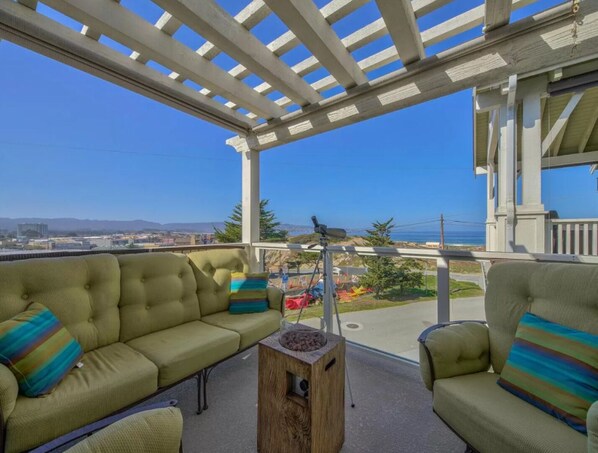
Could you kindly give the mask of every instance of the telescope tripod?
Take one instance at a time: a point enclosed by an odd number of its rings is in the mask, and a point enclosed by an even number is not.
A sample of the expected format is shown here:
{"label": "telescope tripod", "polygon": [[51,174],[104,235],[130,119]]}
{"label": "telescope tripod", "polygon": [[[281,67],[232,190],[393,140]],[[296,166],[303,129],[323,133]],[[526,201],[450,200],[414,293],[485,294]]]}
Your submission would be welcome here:
{"label": "telescope tripod", "polygon": [[[320,233],[319,245],[321,246],[321,250],[317,259],[305,294],[309,294],[314,289],[314,279],[321,262],[323,266],[322,278],[323,282],[323,305],[324,315],[323,320],[327,333],[333,333],[333,307],[335,313],[338,331],[338,334],[343,337],[337,301],[337,296],[334,283],[332,276],[332,261],[328,252],[328,237],[324,234]],[[345,361],[345,371],[350,400],[351,402],[351,407],[355,407],[349,375],[347,363]],[[306,304],[301,303],[299,315],[295,324],[299,324],[304,308]],[[308,246],[308,248],[313,248],[316,244]]]}

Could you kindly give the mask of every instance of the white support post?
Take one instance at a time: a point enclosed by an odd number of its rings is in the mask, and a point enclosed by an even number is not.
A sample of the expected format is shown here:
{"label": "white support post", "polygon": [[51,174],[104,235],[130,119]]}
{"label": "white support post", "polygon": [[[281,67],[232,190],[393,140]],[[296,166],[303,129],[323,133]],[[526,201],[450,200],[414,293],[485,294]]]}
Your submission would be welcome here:
{"label": "white support post", "polygon": [[506,230],[505,241],[506,251],[515,252],[515,215],[516,193],[516,111],[515,99],[517,86],[517,75],[512,75],[509,77],[506,113],[506,147],[505,151],[506,163],[506,175],[505,173],[506,185],[505,201],[506,207]]}
{"label": "white support post", "polygon": [[541,192],[541,167],[542,149],[541,126],[541,94],[539,90],[525,95],[523,99],[522,161],[521,163],[522,173],[522,204],[528,206],[533,206],[542,209]]}
{"label": "white support post", "polygon": [[250,267],[253,272],[262,271],[261,267],[263,263],[259,254],[253,247],[252,244],[259,241],[260,233],[260,187],[259,183],[260,175],[260,157],[258,151],[250,150],[241,153],[242,157],[242,242],[248,244],[249,250],[248,251],[249,255]]}
{"label": "white support post", "polygon": [[449,260],[446,258],[437,258],[437,322],[440,323],[450,321],[450,299],[449,280],[450,276],[449,267]]}
{"label": "white support post", "polygon": [[[323,319],[326,325],[326,332],[331,333],[334,331],[333,308],[334,301],[333,296],[335,289],[333,274],[333,261],[331,252],[328,252],[324,258],[324,272],[326,276],[325,280],[328,286],[324,294],[323,307]],[[340,332],[338,332],[339,336]]]}

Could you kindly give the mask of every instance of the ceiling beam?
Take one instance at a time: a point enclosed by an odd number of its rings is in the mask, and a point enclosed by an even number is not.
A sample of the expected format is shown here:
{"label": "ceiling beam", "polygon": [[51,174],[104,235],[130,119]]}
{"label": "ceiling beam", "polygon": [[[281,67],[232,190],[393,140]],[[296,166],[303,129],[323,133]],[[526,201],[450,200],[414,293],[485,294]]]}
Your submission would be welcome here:
{"label": "ceiling beam", "polygon": [[512,6],[512,0],[485,0],[484,31],[486,33],[493,30],[508,24],[510,19]]}
{"label": "ceiling beam", "polygon": [[416,16],[418,18],[435,10],[451,2],[453,0],[412,0],[412,6]]}
{"label": "ceiling beam", "polygon": [[545,138],[542,143],[542,156],[546,155],[551,148],[553,151],[553,155],[557,155],[568,122],[571,115],[577,106],[584,94],[584,92],[574,93]]}
{"label": "ceiling beam", "polygon": [[257,126],[249,138],[235,137],[227,142],[238,150],[256,149],[263,150],[371,118],[476,86],[490,85],[504,80],[513,74],[523,75],[551,65],[572,63],[572,51],[576,61],[598,57],[598,4],[594,2],[581,2],[581,11],[585,20],[577,25],[577,36],[571,35],[571,28],[576,19],[570,13],[570,4],[564,4],[501,28],[489,35],[478,38],[417,63],[408,69],[404,68],[370,82],[368,90],[352,93],[343,93],[326,100],[306,111],[299,111],[287,114],[279,122]]}
{"label": "ceiling beam", "polygon": [[411,0],[376,0],[377,4],[393,42],[404,66],[425,58],[425,51],[421,35],[417,24],[415,15]]}
{"label": "ceiling beam", "polygon": [[154,2],[172,14],[193,30],[208,40],[221,50],[236,60],[262,79],[269,82],[273,87],[286,95],[299,105],[305,105],[318,102],[322,98],[309,84],[291,70],[289,66],[279,59],[249,31],[212,0],[154,0]]}
{"label": "ceiling beam", "polygon": [[344,88],[349,88],[366,83],[367,78],[324,17],[312,1],[298,0],[264,0],[270,8],[289,28],[317,59]]}
{"label": "ceiling beam", "polygon": [[20,4],[29,8],[33,10],[36,10],[38,2],[38,0],[17,0]]}
{"label": "ceiling beam", "polygon": [[171,80],[167,76],[133,61],[128,57],[97,42],[28,8],[8,0],[0,0],[0,38],[4,39],[108,81],[189,114],[239,133],[246,133],[255,123],[239,113],[226,108],[221,104],[200,94],[191,88]]}
{"label": "ceiling beam", "polygon": [[580,141],[578,147],[578,152],[583,153],[587,145],[598,120],[598,104],[596,104],[593,110],[587,118],[587,124],[581,136]]}
{"label": "ceiling beam", "polygon": [[162,65],[185,75],[186,78],[215,91],[224,97],[233,101],[264,118],[280,117],[285,111],[268,99],[261,95],[214,64],[197,56],[191,49],[162,32],[140,17],[112,0],[44,0],[44,3],[86,25],[157,62]]}

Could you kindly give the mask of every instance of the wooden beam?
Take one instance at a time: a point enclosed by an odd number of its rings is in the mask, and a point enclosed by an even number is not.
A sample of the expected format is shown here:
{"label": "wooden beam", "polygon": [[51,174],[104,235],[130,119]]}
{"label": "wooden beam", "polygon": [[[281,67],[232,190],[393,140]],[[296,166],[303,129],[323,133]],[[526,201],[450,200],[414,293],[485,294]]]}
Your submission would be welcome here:
{"label": "wooden beam", "polygon": [[488,135],[487,158],[487,164],[494,165],[494,162],[498,144],[499,132],[499,110],[493,110],[490,112],[489,127]]}
{"label": "wooden beam", "polygon": [[[571,51],[575,56],[575,61],[598,57],[598,5],[594,2],[583,2],[581,8],[584,19],[583,23],[577,25],[577,35],[573,36],[570,31],[576,19],[570,15],[570,5],[560,5],[547,11],[516,22],[497,30],[491,35],[478,38],[415,64],[409,69],[404,68],[370,82],[367,90],[351,93],[343,93],[326,100],[306,111],[298,111],[288,114],[276,123],[261,125],[254,129],[258,149],[266,149],[334,129],[476,86],[490,85],[506,79],[513,73],[524,75],[550,65],[571,63]],[[226,143],[244,150],[247,146],[246,139],[236,136]]]}
{"label": "wooden beam", "polygon": [[447,4],[453,0],[412,0],[412,6],[414,11],[417,18],[421,17]]}
{"label": "wooden beam", "polygon": [[580,153],[584,152],[590,138],[598,120],[598,105],[597,103],[593,110],[587,119],[587,124],[585,129],[581,136],[580,141],[578,147],[578,152]]}
{"label": "wooden beam", "polygon": [[265,118],[280,117],[285,111],[275,104],[209,61],[197,57],[193,51],[183,44],[163,33],[134,13],[111,0],[43,0],[46,4],[130,48],[134,49],[160,64],[183,74],[189,79],[216,92]]}
{"label": "wooden beam", "polygon": [[264,0],[270,8],[289,28],[293,32],[318,60],[343,87],[348,88],[366,83],[367,78],[313,2],[302,0]]}
{"label": "wooden beam", "polygon": [[558,149],[562,140],[562,136],[564,135],[565,129],[571,115],[574,110],[583,96],[584,92],[579,93],[574,93],[551,129],[542,142],[542,156],[545,156],[552,147],[554,155],[558,154]]}
{"label": "wooden beam", "polygon": [[190,88],[174,81],[156,71],[132,61],[130,58],[95,41],[28,8],[8,0],[0,0],[0,37],[19,45],[145,96],[197,117],[242,134],[256,124],[243,115],[226,108],[221,104],[203,96]]}
{"label": "wooden beam", "polygon": [[[474,28],[482,24],[485,16],[485,5],[480,5],[449,19],[437,25],[421,32],[424,47],[428,47],[442,41]],[[512,9],[516,10],[535,2],[537,0],[513,0]]]}
{"label": "wooden beam", "polygon": [[[182,24],[180,21],[167,12],[164,12],[155,24],[154,27],[161,31],[169,36],[172,36],[179,29]],[[149,60],[148,58],[136,51],[133,51],[130,56],[130,58],[139,62],[145,65]]]}
{"label": "wooden beam", "polygon": [[598,150],[595,150],[582,153],[565,154],[553,157],[551,156],[542,158],[542,168],[546,169],[586,165],[590,164],[590,165],[598,163]]}
{"label": "wooden beam", "polygon": [[305,105],[318,102],[322,97],[283,62],[279,59],[251,33],[212,0],[154,0],[154,2],[183,22],[190,28],[204,37],[224,52],[233,58],[264,80],[269,82],[273,87],[286,95],[299,105]]}
{"label": "wooden beam", "polygon": [[38,2],[38,0],[17,0],[19,4],[20,4],[29,8],[33,10],[36,10]]}
{"label": "wooden beam", "polygon": [[485,0],[484,33],[488,32],[508,24],[511,16],[512,0]]}
{"label": "wooden beam", "polygon": [[376,0],[376,2],[395,46],[403,64],[405,66],[425,58],[425,52],[422,38],[417,23],[411,0]]}

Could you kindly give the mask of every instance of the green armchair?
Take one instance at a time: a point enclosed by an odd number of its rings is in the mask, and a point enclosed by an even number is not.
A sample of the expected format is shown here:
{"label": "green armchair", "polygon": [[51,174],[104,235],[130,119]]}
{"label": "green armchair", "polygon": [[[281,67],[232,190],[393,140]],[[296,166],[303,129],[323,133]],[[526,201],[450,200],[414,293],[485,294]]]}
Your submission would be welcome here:
{"label": "green armchair", "polygon": [[467,445],[467,451],[497,453],[507,452],[536,453],[560,452],[577,453],[598,453],[598,401],[592,405],[587,415],[588,437],[555,418],[501,388],[497,382],[511,348],[520,318],[528,311],[550,320],[578,330],[598,334],[598,266],[594,265],[521,262],[508,262],[493,265],[489,273],[485,304],[487,322],[460,321],[432,326],[420,334],[420,369],[424,385],[433,392],[433,410]]}

